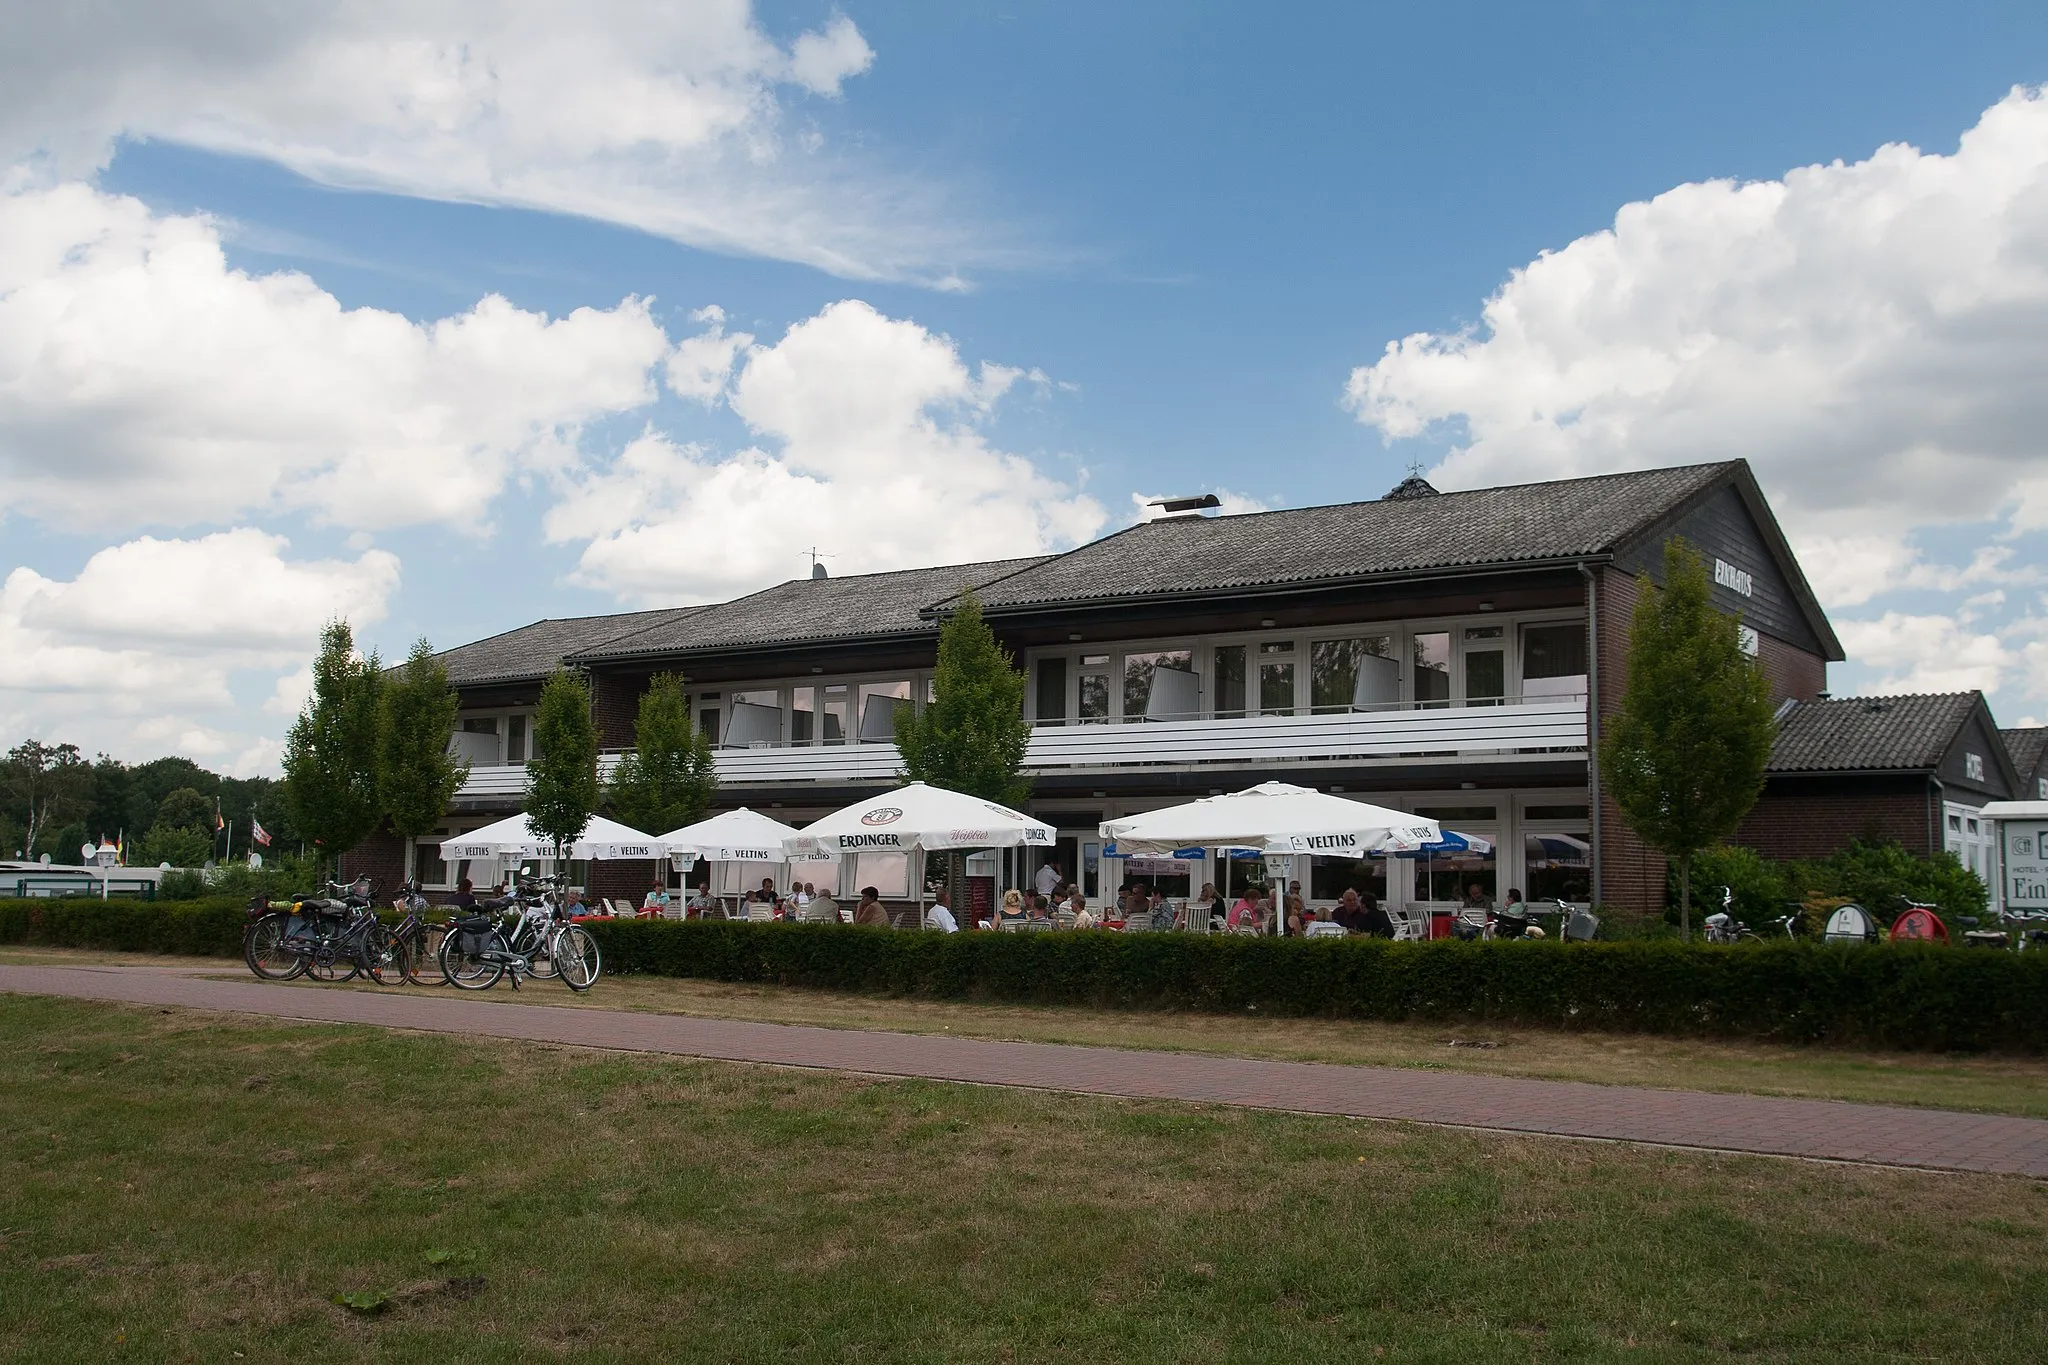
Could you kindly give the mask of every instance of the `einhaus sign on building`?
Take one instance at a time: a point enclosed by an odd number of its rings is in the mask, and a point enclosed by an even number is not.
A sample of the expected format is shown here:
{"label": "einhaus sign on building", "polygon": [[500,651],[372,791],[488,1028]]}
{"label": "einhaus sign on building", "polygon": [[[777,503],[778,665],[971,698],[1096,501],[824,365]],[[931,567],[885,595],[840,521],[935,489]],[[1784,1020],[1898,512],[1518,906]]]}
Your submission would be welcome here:
{"label": "einhaus sign on building", "polygon": [[2008,909],[2048,910],[2048,820],[2007,820],[2002,822],[2003,838],[2003,902]]}

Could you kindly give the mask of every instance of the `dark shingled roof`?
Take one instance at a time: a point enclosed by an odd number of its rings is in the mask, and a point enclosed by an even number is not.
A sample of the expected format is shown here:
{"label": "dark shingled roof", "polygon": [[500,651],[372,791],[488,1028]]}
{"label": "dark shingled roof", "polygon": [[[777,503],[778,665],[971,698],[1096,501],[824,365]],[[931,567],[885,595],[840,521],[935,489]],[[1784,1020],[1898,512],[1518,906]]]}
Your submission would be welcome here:
{"label": "dark shingled roof", "polygon": [[699,610],[685,618],[654,621],[629,634],[620,634],[582,649],[575,657],[584,660],[618,659],[647,654],[743,648],[795,642],[934,631],[935,623],[922,615],[923,609],[1045,561],[1045,556],[840,577],[794,579],[734,601]]}
{"label": "dark shingled roof", "polygon": [[2031,779],[2041,761],[2044,749],[2048,749],[2048,726],[2000,730],[2016,770],[2023,781]]}
{"label": "dark shingled roof", "polygon": [[1165,518],[1126,529],[987,587],[981,597],[991,611],[1050,603],[1189,594],[1394,573],[1571,558],[1614,549],[1738,467],[1737,461],[1424,496],[1399,496],[1401,489],[1381,500],[1211,518]]}
{"label": "dark shingled roof", "polygon": [[1768,768],[1775,772],[1931,770],[1937,767],[1964,724],[1982,701],[1980,692],[1833,699],[1799,703],[1781,721]]}
{"label": "dark shingled roof", "polygon": [[547,619],[437,654],[454,686],[472,686],[545,677],[576,652],[643,629],[658,622],[679,619],[706,610],[702,605],[587,617]]}

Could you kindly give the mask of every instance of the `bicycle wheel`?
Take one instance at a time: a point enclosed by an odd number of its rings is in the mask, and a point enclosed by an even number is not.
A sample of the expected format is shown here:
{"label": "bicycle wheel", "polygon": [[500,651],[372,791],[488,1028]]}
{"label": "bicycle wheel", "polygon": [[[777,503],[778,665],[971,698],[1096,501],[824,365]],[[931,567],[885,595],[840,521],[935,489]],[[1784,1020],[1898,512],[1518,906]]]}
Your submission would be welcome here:
{"label": "bicycle wheel", "polygon": [[582,925],[570,924],[553,937],[551,957],[563,982],[576,992],[586,991],[596,982],[601,970],[601,959],[599,947],[594,937]]}
{"label": "bicycle wheel", "polygon": [[[506,969],[502,963],[463,953],[459,935],[447,934],[443,939],[438,956],[443,977],[450,984],[465,990],[485,990],[496,984]],[[502,940],[494,931],[483,940],[493,950],[503,950]]]}
{"label": "bicycle wheel", "polygon": [[553,933],[543,932],[535,936],[530,951],[531,977],[543,980],[552,979],[560,975],[560,969],[553,959],[552,948],[557,936]]}
{"label": "bicycle wheel", "polygon": [[408,941],[401,939],[380,923],[368,930],[364,943],[363,959],[367,964],[367,973],[377,984],[397,986],[406,984],[411,974],[407,969],[406,960],[414,946]]}
{"label": "bicycle wheel", "polygon": [[284,948],[290,917],[282,913],[271,913],[263,916],[250,925],[245,934],[245,962],[258,977],[273,980],[290,980],[305,972],[306,962]]}
{"label": "bicycle wheel", "polygon": [[339,983],[354,979],[360,967],[356,960],[354,945],[340,939],[329,938],[319,943],[305,963],[305,974],[308,979],[331,983]]}
{"label": "bicycle wheel", "polygon": [[407,937],[406,968],[407,977],[413,984],[427,986],[443,985],[448,979],[441,960],[441,947],[447,935],[446,925],[420,925]]}

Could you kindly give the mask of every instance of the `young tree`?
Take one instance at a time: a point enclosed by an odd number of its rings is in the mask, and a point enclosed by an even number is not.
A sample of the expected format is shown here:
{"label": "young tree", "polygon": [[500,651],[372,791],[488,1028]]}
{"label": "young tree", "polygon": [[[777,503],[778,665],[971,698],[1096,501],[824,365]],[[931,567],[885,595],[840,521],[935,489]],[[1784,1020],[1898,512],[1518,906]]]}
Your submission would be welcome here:
{"label": "young tree", "polygon": [[654,676],[639,702],[635,732],[635,750],[623,756],[613,773],[608,794],[609,807],[619,820],[644,832],[659,835],[700,819],[716,795],[717,779],[710,739],[692,722],[686,695],[686,681],[680,674],[664,673]]}
{"label": "young tree", "polygon": [[1031,728],[1021,715],[1025,679],[985,622],[977,596],[968,592],[940,631],[933,700],[919,716],[905,703],[896,712],[895,740],[904,760],[904,777],[1015,807],[1027,797],[1031,784],[1020,772]]}
{"label": "young tree", "polygon": [[416,640],[405,664],[383,680],[381,691],[377,773],[379,800],[396,834],[406,843],[432,829],[448,810],[456,792],[468,776],[469,764],[449,751],[460,702],[427,639]]}
{"label": "young tree", "polygon": [[566,847],[582,835],[599,801],[599,784],[597,772],[598,742],[592,718],[590,692],[580,675],[560,668],[543,685],[533,727],[535,756],[528,764],[527,814],[534,831],[551,840],[559,867]]}
{"label": "young tree", "polygon": [[[14,813],[24,818],[23,851],[34,858],[39,843],[45,843],[56,830],[83,814],[93,788],[93,770],[72,743],[50,745],[29,739],[10,750],[0,768],[0,779]],[[77,842],[68,850],[48,849],[66,862],[77,858]]]}
{"label": "young tree", "polygon": [[297,828],[313,842],[323,876],[334,858],[349,850],[375,829],[381,814],[377,790],[377,746],[381,673],[376,656],[357,656],[349,623],[336,619],[323,628],[320,650],[314,662],[314,692],[288,733],[283,761],[285,796]]}
{"label": "young tree", "polygon": [[1695,855],[1732,833],[1760,794],[1775,730],[1767,683],[1757,663],[1741,651],[1738,620],[1713,608],[1705,563],[1683,541],[1673,537],[1665,546],[1665,587],[1660,591],[1645,580],[1632,625],[1627,680],[1620,708],[1600,749],[1606,782],[1627,822],[1645,841],[1669,857],[1679,870],[1682,933],[1689,937],[1690,873]]}

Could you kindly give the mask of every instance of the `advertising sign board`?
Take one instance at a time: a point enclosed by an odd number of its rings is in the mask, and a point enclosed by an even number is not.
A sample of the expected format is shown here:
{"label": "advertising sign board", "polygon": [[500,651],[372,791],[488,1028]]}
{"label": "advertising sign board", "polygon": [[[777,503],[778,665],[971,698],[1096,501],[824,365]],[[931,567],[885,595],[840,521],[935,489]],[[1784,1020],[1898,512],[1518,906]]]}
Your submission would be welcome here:
{"label": "advertising sign board", "polygon": [[2003,820],[2001,824],[2003,835],[2003,860],[2004,902],[2007,908],[2017,910],[2048,910],[2048,821],[2024,820]]}

